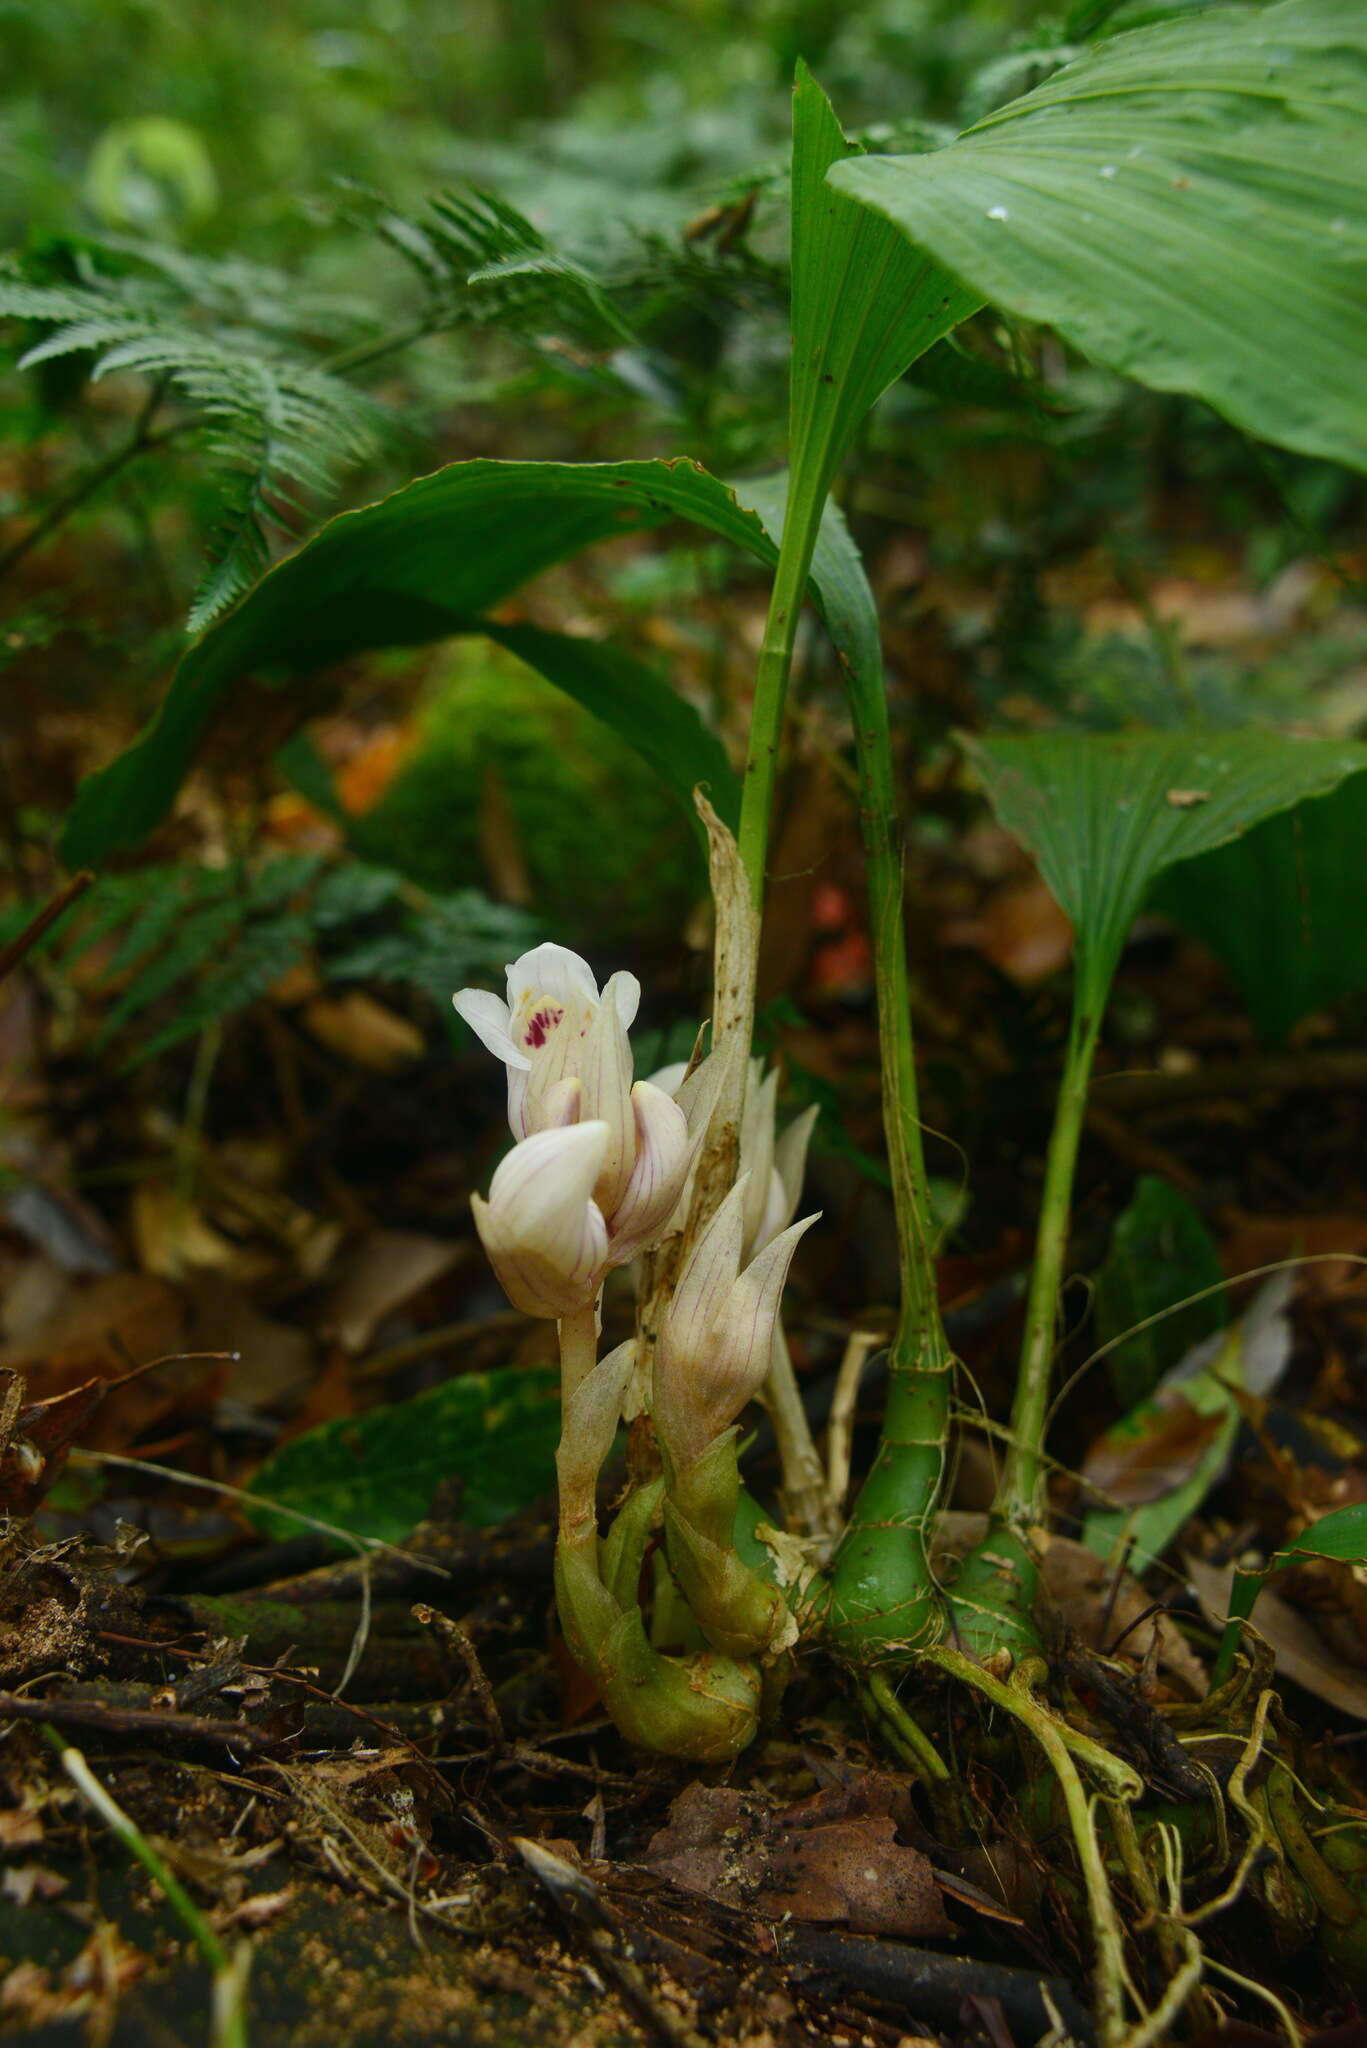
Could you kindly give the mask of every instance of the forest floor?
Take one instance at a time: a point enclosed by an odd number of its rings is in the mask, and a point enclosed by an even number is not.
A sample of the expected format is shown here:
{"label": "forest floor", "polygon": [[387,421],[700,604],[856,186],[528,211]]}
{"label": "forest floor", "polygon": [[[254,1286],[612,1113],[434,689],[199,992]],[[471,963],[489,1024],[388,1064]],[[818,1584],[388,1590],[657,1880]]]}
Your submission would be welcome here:
{"label": "forest floor", "polygon": [[[36,2043],[201,2044],[211,2029],[213,1976],[180,1915],[84,1796],[60,1752],[75,1750],[181,1884],[228,1964],[249,1944],[246,2008],[252,2048],[398,2043],[955,2044],[1090,2040],[1088,1929],[1059,1818],[1021,1793],[1038,1767],[935,1674],[908,1690],[955,1756],[973,1827],[955,1836],[854,1685],[817,1649],[803,1661],[778,1721],[730,1772],[699,1773],[625,1748],[557,1638],[551,1590],[549,1330],[510,1314],[480,1256],[467,1206],[497,1153],[502,1109],[489,1067],[424,1026],[422,1011],[382,987],[337,995],[296,974],[214,1033],[131,1070],[109,1055],[83,1009],[108,1003],[95,960],[64,978],[35,957],[0,986],[10,1181],[0,1224],[3,1572],[0,1582],[0,2036]],[[1311,1018],[1281,1051],[1261,1047],[1213,956],[1154,918],[1132,940],[1092,1100],[1075,1216],[1073,1269],[1095,1275],[1142,1179],[1198,1203],[1225,1276],[1274,1275],[1272,1370],[1241,1402],[1234,1452],[1211,1467],[1209,1422],[1179,1396],[1124,1440],[1115,1383],[1090,1371],[1057,1418],[1048,1578],[1058,1699],[1117,1738],[1159,1799],[1184,1793],[1163,1777],[1162,1717],[1200,1710],[1234,1558],[1255,1543],[1266,1556],[1316,1512],[1367,1498],[1366,1059],[1343,1028]],[[972,1144],[971,1210],[947,1235],[939,1270],[950,1333],[967,1370],[947,1543],[991,1498],[992,1436],[973,1417],[1006,1413],[1060,1038],[1068,929],[1027,862],[993,826],[913,848],[924,1105],[934,1175],[950,1210]],[[825,1212],[790,1291],[792,1351],[818,1433],[851,1340],[871,1352],[853,1436],[856,1473],[872,1454],[897,1275],[886,1196],[867,1164],[880,1150],[875,1033],[857,861],[822,746],[799,747],[778,846],[764,970],[771,1041],[810,1098],[839,1103],[839,1139],[815,1148],[807,1200]],[[1367,1656],[1359,1573],[1311,1560],[1258,1609],[1286,1755],[1343,1809],[1366,1810]],[[1305,1926],[1276,1953],[1253,1900],[1239,1898],[1209,1931],[1211,1953],[1274,1988],[1326,2048],[1360,2040],[1362,1969]],[[1137,1579],[1080,1542],[1085,1472],[1121,1502],[1145,1503],[1202,1479],[1159,1564]],[[422,1402],[464,1381],[471,1405],[440,1424],[498,1444],[434,1491]],[[657,933],[651,1023],[701,1003],[702,951]],[[324,823],[291,800],[252,822],[279,850],[329,843]],[[1230,2047],[1278,2038],[1253,1997],[1187,2038]],[[347,739],[354,788],[384,784],[393,735],[356,728]],[[360,1556],[307,1522],[356,1526],[390,1488],[390,1534]],[[1086,1287],[1070,1289],[1063,1370],[1085,1363],[1095,1335]],[[304,1521],[264,1512],[253,1479],[305,1438],[314,1461],[265,1489]],[[70,721],[36,696],[35,760],[70,759]],[[774,1449],[761,1420],[746,1472],[759,1498],[773,1497]],[[511,1409],[497,1376],[514,1367],[532,1391]],[[607,1303],[611,1342],[630,1327],[626,1293]],[[412,1417],[382,1449],[378,1416]],[[213,808],[178,831],[221,831]]]}

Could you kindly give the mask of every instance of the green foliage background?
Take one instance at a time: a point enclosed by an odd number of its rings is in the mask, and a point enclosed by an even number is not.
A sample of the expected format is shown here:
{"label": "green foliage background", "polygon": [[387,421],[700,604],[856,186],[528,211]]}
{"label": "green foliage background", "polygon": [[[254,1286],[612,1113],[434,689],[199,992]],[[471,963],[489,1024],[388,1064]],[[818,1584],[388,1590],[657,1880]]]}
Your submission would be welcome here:
{"label": "green foliage background", "polygon": [[[16,459],[0,476],[0,513],[39,519],[0,560],[20,594],[0,659],[19,668],[51,644],[67,689],[134,725],[156,705],[187,638],[232,609],[272,563],[340,508],[371,502],[419,472],[484,454],[555,462],[687,454],[724,479],[773,473],[786,441],[788,144],[794,64],[807,62],[866,155],[840,173],[847,190],[875,177],[895,218],[915,211],[913,193],[1012,131],[1000,108],[1033,91],[1047,118],[1055,74],[1120,29],[1158,21],[1181,41],[1203,0],[1080,0],[1060,13],[1027,1],[766,0],[739,16],[710,0],[632,7],[283,0],[250,33],[206,0],[166,9],[150,0],[2,0],[8,64],[0,104],[0,313],[15,369],[0,379],[0,435]],[[992,590],[948,627],[973,707],[991,723],[1233,728],[1275,714],[1318,728],[1310,693],[1362,649],[1303,636],[1290,666],[1177,654],[1170,634],[1098,635],[1045,593],[1048,575],[1095,546],[1140,594],[1165,557],[1164,490],[1189,488],[1244,546],[1248,576],[1262,586],[1307,552],[1327,557],[1362,492],[1334,463],[1257,448],[1190,399],[1149,395],[1014,317],[988,312],[922,357],[859,429],[841,488],[861,545],[909,525],[924,534],[930,572]],[[374,817],[347,821],[347,850],[444,897],[490,881],[480,846],[483,761],[495,762],[541,914],[566,933],[677,934],[699,885],[698,857],[648,767],[519,669],[486,686],[395,661],[370,689],[413,721],[421,742]],[[738,571],[692,544],[594,570],[588,631],[639,648],[644,613],[661,609],[697,644],[708,597],[731,599]],[[1275,1038],[1315,1001],[1361,985],[1360,948],[1316,911],[1316,961],[1283,980],[1298,993],[1260,1023]],[[1225,954],[1248,995],[1250,971],[1202,904],[1197,869],[1166,904]],[[265,987],[290,934],[247,909],[258,943],[241,988]],[[922,751],[946,745],[951,718],[918,693],[904,736]],[[38,581],[47,518],[71,548],[60,602]],[[736,655],[735,607],[694,670]],[[607,861],[594,814],[617,791],[617,839]],[[744,706],[702,705],[695,678],[690,700],[710,731]],[[51,843],[56,817],[32,806],[33,844]],[[829,660],[817,656],[806,688],[832,688]],[[253,774],[270,778],[269,710]],[[272,661],[254,683],[287,695]]]}

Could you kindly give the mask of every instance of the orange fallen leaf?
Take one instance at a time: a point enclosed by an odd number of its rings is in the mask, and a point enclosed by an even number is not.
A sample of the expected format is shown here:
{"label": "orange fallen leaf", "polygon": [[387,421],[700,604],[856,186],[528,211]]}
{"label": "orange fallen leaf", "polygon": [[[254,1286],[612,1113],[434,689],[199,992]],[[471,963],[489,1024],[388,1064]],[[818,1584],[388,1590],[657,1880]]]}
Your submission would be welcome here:
{"label": "orange fallen leaf", "polygon": [[378,804],[393,782],[413,744],[412,735],[397,727],[386,727],[369,737],[336,772],[335,787],[341,806],[351,816],[364,816]]}

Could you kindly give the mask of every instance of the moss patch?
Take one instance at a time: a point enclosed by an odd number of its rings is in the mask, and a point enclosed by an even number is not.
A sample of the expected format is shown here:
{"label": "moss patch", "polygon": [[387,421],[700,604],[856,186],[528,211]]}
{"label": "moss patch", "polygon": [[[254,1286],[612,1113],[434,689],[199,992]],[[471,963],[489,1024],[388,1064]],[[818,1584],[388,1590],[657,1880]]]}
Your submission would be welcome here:
{"label": "moss patch", "polygon": [[545,681],[496,649],[456,648],[422,715],[419,743],[379,803],[355,826],[355,842],[366,857],[391,865],[434,892],[492,882],[487,851],[500,812],[513,854],[526,870],[535,906],[557,937],[573,942],[649,937],[675,931],[706,883],[699,845],[677,802],[623,739]]}

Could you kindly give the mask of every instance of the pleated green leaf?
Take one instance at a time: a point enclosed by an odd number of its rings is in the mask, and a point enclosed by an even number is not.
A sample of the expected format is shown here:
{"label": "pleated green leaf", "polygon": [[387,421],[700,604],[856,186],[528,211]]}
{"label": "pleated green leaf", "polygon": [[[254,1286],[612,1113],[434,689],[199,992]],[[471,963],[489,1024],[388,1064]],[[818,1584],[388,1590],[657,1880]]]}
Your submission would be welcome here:
{"label": "pleated green leaf", "polygon": [[[263,578],[237,607],[188,648],[154,719],[131,748],[81,787],[61,842],[70,865],[101,865],[112,853],[135,847],[162,821],[215,720],[231,714],[235,686],[249,676],[281,688],[347,657],[382,647],[413,646],[483,627],[483,616],[540,571],[612,535],[683,516],[756,550],[765,546],[762,530],[726,487],[692,462],[645,461],[596,465],[477,462],[455,464],[411,483],[378,502],[339,516]],[[734,815],[739,798],[721,746],[686,704],[654,673],[637,664],[641,702],[633,712],[621,688],[629,656],[616,650],[600,665],[613,668],[613,686],[588,705],[635,743],[668,727],[676,781],[707,781],[719,812]],[[588,703],[589,645],[555,651],[546,635],[536,644],[549,679],[560,684],[572,668]],[[518,652],[531,659],[531,639]]]}
{"label": "pleated green leaf", "polygon": [[1102,1003],[1130,925],[1160,875],[1310,796],[1322,795],[1367,764],[1367,744],[1326,740],[1293,740],[1272,732],[1235,731],[1217,734],[1135,734],[1055,733],[965,740],[999,821],[1031,850],[1056,898],[1074,923],[1083,1002]]}
{"label": "pleated green leaf", "polygon": [[[361,652],[480,631],[496,638],[620,732],[686,801],[695,783],[706,783],[717,811],[732,824],[739,809],[739,783],[718,740],[661,676],[621,648],[528,627],[497,625],[482,616],[541,570],[612,535],[680,519],[707,529],[771,566],[785,509],[786,479],[780,475],[732,489],[691,461],[648,460],[609,464],[506,463],[483,460],[449,466],[355,512],[341,514],[261,580],[239,606],[187,650],[154,719],[125,753],[82,785],[63,837],[62,856],[72,865],[101,865],[112,853],[135,847],[161,822],[216,720],[231,716],[235,689],[248,676],[285,690],[319,669]],[[876,614],[862,567],[837,512],[828,509],[809,586],[844,658],[870,679],[881,674]]]}
{"label": "pleated green leaf", "polygon": [[987,298],[1019,314],[1050,324],[1089,356],[1157,388],[1194,393],[1259,437],[1367,468],[1367,380],[1362,369],[1367,326],[1367,17],[1360,0],[1288,0],[1271,8],[1220,9],[1118,35],[937,151],[915,156],[858,158],[837,165],[830,182],[901,228],[912,242]]}
{"label": "pleated green leaf", "polygon": [[897,228],[831,187],[825,175],[832,166],[860,155],[846,139],[824,93],[801,63],[793,99],[790,447],[793,467],[815,494],[823,495],[858,426],[877,399],[914,361],[981,305],[981,299],[907,241]]}
{"label": "pleated green leaf", "polygon": [[1358,1502],[1332,1512],[1314,1522],[1272,1560],[1272,1569],[1292,1564],[1304,1557],[1321,1558],[1357,1564],[1367,1563],[1367,1504]]}
{"label": "pleated green leaf", "polygon": [[1347,878],[1367,871],[1367,781],[1353,777],[1326,796],[1273,817],[1239,839],[1172,870],[1161,882],[1156,905],[1206,942],[1227,965],[1265,1042],[1280,1042],[1300,1018],[1350,993],[1367,989],[1367,921]]}

